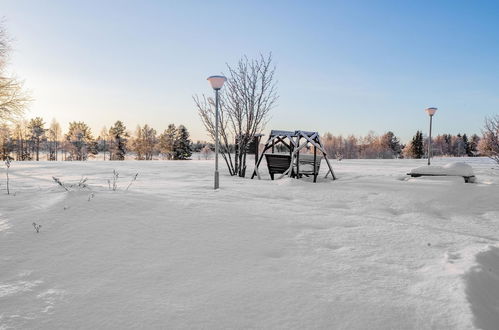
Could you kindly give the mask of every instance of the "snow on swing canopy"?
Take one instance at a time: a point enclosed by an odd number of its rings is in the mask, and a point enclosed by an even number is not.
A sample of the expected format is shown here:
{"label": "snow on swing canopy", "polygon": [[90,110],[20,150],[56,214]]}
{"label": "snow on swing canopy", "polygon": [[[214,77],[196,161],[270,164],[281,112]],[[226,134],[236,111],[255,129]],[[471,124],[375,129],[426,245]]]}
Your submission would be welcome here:
{"label": "snow on swing canopy", "polygon": [[228,79],[224,76],[219,75],[215,75],[207,78],[207,79],[210,83],[212,88],[215,90],[220,90],[223,86],[225,82]]}

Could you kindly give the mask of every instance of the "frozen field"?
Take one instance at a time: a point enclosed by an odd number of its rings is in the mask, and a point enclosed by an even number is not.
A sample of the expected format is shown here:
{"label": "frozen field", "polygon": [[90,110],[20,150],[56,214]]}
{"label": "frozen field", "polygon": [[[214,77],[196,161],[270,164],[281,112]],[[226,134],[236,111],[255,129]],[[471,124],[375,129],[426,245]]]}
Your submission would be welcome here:
{"label": "frozen field", "polygon": [[[212,190],[213,161],[40,162],[12,163],[11,171],[11,196],[5,192],[5,168],[0,169],[0,329],[164,329],[168,328],[211,329],[259,328],[276,329],[499,329],[499,169],[489,159],[464,159],[476,172],[477,184],[465,184],[463,178],[428,178],[406,179],[410,169],[426,164],[424,160],[347,160],[331,162],[340,180],[334,181],[321,179],[317,184],[291,179],[269,181],[265,168],[262,181],[236,178],[222,173],[220,191]],[[53,182],[52,175],[72,185],[87,176],[89,188],[67,192]],[[112,169],[119,170],[118,191],[109,191],[107,180],[112,178]],[[433,163],[442,165],[458,159],[437,159]],[[126,187],[135,173],[140,175],[127,192]],[[33,221],[43,226],[39,233],[34,232]]]}

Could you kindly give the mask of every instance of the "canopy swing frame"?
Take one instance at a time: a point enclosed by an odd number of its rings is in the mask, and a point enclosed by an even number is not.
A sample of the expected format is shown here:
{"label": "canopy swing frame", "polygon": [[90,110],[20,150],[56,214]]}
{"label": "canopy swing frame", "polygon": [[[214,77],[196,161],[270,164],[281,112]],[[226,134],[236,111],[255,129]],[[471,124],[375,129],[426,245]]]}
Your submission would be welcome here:
{"label": "canopy swing frame", "polygon": [[[331,172],[332,179],[337,180],[322,143],[318,132],[311,132],[298,130],[296,131],[290,131],[272,130],[262,152],[258,158],[251,179],[257,176],[259,180],[261,177],[258,169],[264,156],[269,154],[265,152],[271,149],[273,155],[275,152],[275,146],[280,143],[284,144],[289,150],[291,159],[289,166],[278,178],[279,180],[285,176],[300,178],[300,151],[310,144],[314,148],[313,173],[315,182],[318,175],[317,162],[317,152],[319,151],[325,160],[328,167],[328,171],[325,176],[326,179]],[[304,139],[303,143],[300,144],[300,140]],[[273,178],[273,173],[271,173],[271,177]]]}

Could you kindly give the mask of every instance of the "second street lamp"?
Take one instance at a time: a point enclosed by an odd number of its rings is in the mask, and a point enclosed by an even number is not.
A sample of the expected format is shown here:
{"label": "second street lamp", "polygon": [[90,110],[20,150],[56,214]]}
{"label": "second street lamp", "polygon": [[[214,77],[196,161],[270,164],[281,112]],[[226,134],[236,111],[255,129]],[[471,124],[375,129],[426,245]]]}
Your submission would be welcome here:
{"label": "second street lamp", "polygon": [[428,165],[430,165],[431,151],[432,133],[432,118],[435,113],[436,113],[437,109],[438,108],[432,107],[425,109],[430,118],[429,136],[428,145]]}
{"label": "second street lamp", "polygon": [[219,189],[219,178],[218,163],[219,141],[218,127],[219,123],[219,91],[223,86],[226,80],[227,80],[225,76],[215,75],[216,76],[211,76],[206,79],[211,83],[211,87],[215,90],[215,108],[216,106],[215,113],[215,162],[214,185],[214,189]]}

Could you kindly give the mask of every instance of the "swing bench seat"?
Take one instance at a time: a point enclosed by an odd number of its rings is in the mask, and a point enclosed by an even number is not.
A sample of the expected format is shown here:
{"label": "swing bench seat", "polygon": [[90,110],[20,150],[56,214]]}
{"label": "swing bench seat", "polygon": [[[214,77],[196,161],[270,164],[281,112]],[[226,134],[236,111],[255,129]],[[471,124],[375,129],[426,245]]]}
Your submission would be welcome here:
{"label": "swing bench seat", "polygon": [[289,169],[291,161],[291,156],[288,154],[265,154],[267,165],[271,179],[274,180],[274,174],[281,174],[285,172],[285,171]]}
{"label": "swing bench seat", "polygon": [[[314,155],[306,154],[300,154],[299,157],[299,174],[307,176],[312,175],[316,176],[319,173],[322,156],[317,155],[316,158],[315,170],[314,167]],[[296,172],[296,165],[294,166],[295,170],[295,174]]]}
{"label": "swing bench seat", "polygon": [[[284,173],[290,168],[291,158],[290,154],[265,154],[267,165],[271,179],[274,180],[274,175]],[[315,170],[314,167],[314,156],[307,154],[300,154],[299,157],[299,176],[307,176],[314,175],[314,183],[316,180],[316,178],[320,170],[320,163],[321,165],[322,156],[317,155],[316,159]],[[295,177],[297,172],[296,165],[293,165],[293,171],[290,177]]]}

